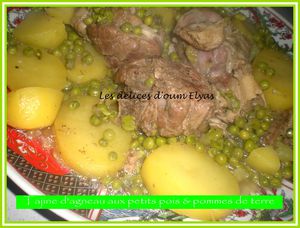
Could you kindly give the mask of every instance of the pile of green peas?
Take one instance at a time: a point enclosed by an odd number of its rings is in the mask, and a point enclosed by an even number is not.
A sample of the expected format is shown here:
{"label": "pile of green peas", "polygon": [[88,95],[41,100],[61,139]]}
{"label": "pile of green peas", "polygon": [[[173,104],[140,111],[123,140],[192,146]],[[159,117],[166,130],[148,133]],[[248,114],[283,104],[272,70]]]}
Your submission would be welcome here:
{"label": "pile of green peas", "polygon": [[112,23],[114,15],[112,9],[106,8],[92,8],[91,11],[91,15],[83,20],[86,25],[94,24],[93,23],[101,24],[105,24]]}
{"label": "pile of green peas", "polygon": [[60,57],[64,60],[65,64],[65,67],[70,70],[74,68],[75,67],[76,59],[79,58],[83,64],[89,65],[93,63],[94,59],[93,55],[88,51],[86,50],[85,46],[85,42],[71,27],[67,26],[66,27],[67,35],[67,39],[63,41],[61,45],[57,48],[53,50],[51,50],[51,53],[55,56]]}
{"label": "pile of green peas", "polygon": [[[270,67],[267,63],[263,62],[259,62],[257,65],[258,69],[262,72],[267,76],[271,78],[271,77],[275,75],[275,73],[276,73],[274,69]],[[270,86],[270,82],[267,80],[263,80],[259,82],[259,84],[262,90],[267,90]]]}

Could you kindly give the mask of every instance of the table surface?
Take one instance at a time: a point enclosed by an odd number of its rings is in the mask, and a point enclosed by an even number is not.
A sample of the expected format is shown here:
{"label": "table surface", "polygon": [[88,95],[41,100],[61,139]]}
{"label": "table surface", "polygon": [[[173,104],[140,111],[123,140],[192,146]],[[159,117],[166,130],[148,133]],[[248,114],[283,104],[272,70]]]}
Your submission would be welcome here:
{"label": "table surface", "polygon": [[[13,181],[8,178],[8,189],[7,193],[8,203],[8,221],[45,221],[49,220],[54,221],[63,221],[65,220],[52,212],[48,210],[17,210],[15,206],[15,195],[27,194],[19,188]],[[280,7],[276,8],[273,8],[284,17],[291,23],[293,22],[293,10],[291,7],[287,8]]]}

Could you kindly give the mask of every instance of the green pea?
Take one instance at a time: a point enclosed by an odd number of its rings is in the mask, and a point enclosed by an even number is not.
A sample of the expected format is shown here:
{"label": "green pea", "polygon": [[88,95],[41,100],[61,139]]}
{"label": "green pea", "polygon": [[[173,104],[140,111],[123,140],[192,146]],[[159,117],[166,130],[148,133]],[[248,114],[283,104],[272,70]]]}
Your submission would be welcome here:
{"label": "green pea", "polygon": [[266,115],[266,111],[263,109],[259,109],[256,113],[256,118],[260,120],[264,119]]}
{"label": "green pea", "polygon": [[287,137],[289,138],[293,138],[293,130],[294,129],[291,128],[287,129],[286,134]]}
{"label": "green pea", "polygon": [[68,40],[73,41],[74,41],[80,37],[73,31],[71,32],[69,32],[68,35]]}
{"label": "green pea", "polygon": [[93,23],[93,18],[92,17],[88,17],[84,19],[83,22],[87,25],[89,25]]}
{"label": "green pea", "polygon": [[268,68],[266,71],[266,75],[268,76],[272,76],[275,75],[275,70],[272,68]]}
{"label": "green pea", "polygon": [[77,46],[81,46],[81,48],[83,44],[83,40],[81,39],[77,39],[74,41],[74,45]]}
{"label": "green pea", "polygon": [[267,131],[270,127],[270,123],[269,122],[265,122],[265,121],[261,123],[261,128],[265,131]]}
{"label": "green pea", "polygon": [[293,171],[292,167],[286,167],[282,169],[282,177],[286,179],[291,179],[293,175]]}
{"label": "green pea", "polygon": [[267,90],[270,86],[270,85],[269,81],[265,80],[263,80],[259,83],[262,90]]}
{"label": "green pea", "polygon": [[224,142],[223,138],[219,138],[219,139],[211,141],[211,147],[215,148],[219,150],[223,150],[224,146]]}
{"label": "green pea", "polygon": [[144,24],[148,26],[151,26],[153,23],[153,17],[149,15],[150,16],[146,16],[144,19]]}
{"label": "green pea", "polygon": [[266,177],[260,176],[259,179],[259,184],[263,187],[268,187],[270,185],[269,181]]}
{"label": "green pea", "polygon": [[246,140],[250,138],[250,134],[249,131],[245,130],[241,130],[239,133],[239,137],[243,140]]}
{"label": "green pea", "polygon": [[252,133],[250,137],[251,140],[256,143],[257,142],[259,141],[259,138],[256,134]]}
{"label": "green pea", "polygon": [[101,118],[96,115],[92,115],[90,118],[90,124],[94,126],[99,126],[102,122]]}
{"label": "green pea", "polygon": [[108,108],[106,104],[104,103],[99,103],[98,105],[97,103],[95,107],[96,111],[103,113],[102,114],[106,116],[112,115],[111,114],[111,113]]}
{"label": "green pea", "polygon": [[100,90],[98,88],[90,87],[89,86],[88,93],[89,96],[98,97],[100,96]]}
{"label": "green pea", "polygon": [[205,146],[201,143],[200,142],[196,142],[195,147],[196,150],[200,152],[205,152]]}
{"label": "green pea", "polygon": [[144,18],[145,14],[145,10],[143,9],[139,9],[136,11],[136,15],[140,18]]}
{"label": "green pea", "polygon": [[123,184],[122,183],[120,180],[114,180],[112,183],[112,188],[115,190],[120,190],[121,189]]}
{"label": "green pea", "polygon": [[214,157],[221,152],[219,151],[215,148],[209,148],[208,150],[208,154],[210,157]]}
{"label": "green pea", "polygon": [[161,146],[167,143],[167,142],[166,138],[160,136],[156,138],[156,142],[155,140],[157,146]]}
{"label": "green pea", "polygon": [[189,145],[194,145],[196,142],[196,137],[194,135],[190,135],[186,137],[185,143]]}
{"label": "green pea", "polygon": [[76,55],[77,53],[77,55],[81,53],[82,53],[83,49],[83,47],[79,45],[75,45],[73,50]]}
{"label": "green pea", "polygon": [[255,143],[254,141],[253,143],[253,141],[249,139],[249,140],[246,141],[244,147],[245,150],[250,153],[250,152],[256,148],[257,147]]}
{"label": "green pea", "polygon": [[108,140],[106,141],[110,141],[114,139],[115,135],[115,134],[114,130],[110,129],[106,129],[103,133],[103,139]]}
{"label": "green pea", "polygon": [[102,138],[102,140],[101,138],[98,142],[100,146],[105,147],[108,145],[108,141]]}
{"label": "green pea", "polygon": [[71,101],[69,104],[69,108],[73,110],[77,109],[77,107],[78,109],[80,105],[79,101]]}
{"label": "green pea", "polygon": [[111,151],[110,153],[109,151],[108,157],[110,161],[114,161],[118,159],[118,155],[115,151]]}
{"label": "green pea", "polygon": [[58,49],[55,49],[52,53],[53,55],[57,57],[61,57],[62,56],[62,52]]}
{"label": "green pea", "polygon": [[138,139],[137,139],[140,144],[142,144],[144,142],[145,138],[143,135],[138,136]]}
{"label": "green pea", "polygon": [[242,149],[238,147],[234,148],[234,149],[232,153],[232,156],[238,159],[239,160],[241,160],[243,158],[243,154],[244,154]]}
{"label": "green pea", "polygon": [[59,47],[59,51],[63,54],[61,55],[65,55],[68,51],[69,49],[67,45],[62,45]]}
{"label": "green pea", "polygon": [[244,119],[245,118],[239,117],[234,120],[236,121],[234,121],[236,126],[240,128],[243,128],[246,124],[246,120]]}
{"label": "green pea", "polygon": [[148,137],[144,140],[143,145],[143,147],[147,150],[151,150],[155,148],[156,144],[155,145],[155,141],[153,137]]}
{"label": "green pea", "polygon": [[94,79],[90,81],[89,84],[90,86],[96,88],[100,88],[101,87],[101,83],[100,80],[99,80]]}
{"label": "green pea", "polygon": [[239,134],[239,128],[233,124],[231,125],[227,128],[227,130],[230,134],[234,136],[238,136]]}
{"label": "green pea", "polygon": [[270,181],[270,186],[274,188],[279,188],[281,185],[281,179],[277,178],[272,178]]}
{"label": "green pea", "polygon": [[92,55],[87,55],[83,56],[81,60],[82,62],[83,63],[89,65],[91,65],[94,61],[94,59]]}
{"label": "green pea", "polygon": [[73,45],[74,45],[73,42],[74,41],[66,40],[62,43],[68,47],[68,49],[72,49]]}
{"label": "green pea", "polygon": [[256,135],[259,137],[263,136],[265,132],[264,130],[260,128],[260,129],[255,130]]}
{"label": "green pea", "polygon": [[136,35],[142,35],[142,28],[139,26],[135,26],[133,29],[133,33]]}
{"label": "green pea", "polygon": [[[262,70],[266,70],[268,68],[268,64],[264,62],[260,62],[258,65],[258,68]],[[260,37],[259,36],[259,38],[260,38]]]}
{"label": "green pea", "polygon": [[138,140],[134,140],[131,144],[131,148],[136,148],[140,146],[140,144]]}
{"label": "green pea", "polygon": [[147,87],[152,88],[153,85],[155,81],[154,77],[149,77],[145,82],[145,83]]}
{"label": "green pea", "polygon": [[26,56],[33,56],[34,54],[34,49],[30,47],[27,47],[23,49],[23,54]]}
{"label": "green pea", "polygon": [[230,157],[229,162],[229,164],[233,166],[233,167],[237,167],[239,164],[239,160],[238,159],[234,157]]}
{"label": "green pea", "polygon": [[126,22],[122,24],[120,28],[121,30],[122,31],[126,33],[128,33],[132,31],[132,24],[128,22]]}
{"label": "green pea", "polygon": [[216,140],[223,137],[223,133],[221,129],[217,128],[211,128],[208,133],[210,141],[211,140]]}
{"label": "green pea", "polygon": [[8,49],[8,53],[12,55],[16,54],[17,52],[17,48],[15,47],[9,47]]}
{"label": "green pea", "polygon": [[133,116],[129,115],[126,115],[122,117],[121,124],[123,129],[127,131],[132,131],[136,130],[135,118]]}
{"label": "green pea", "polygon": [[222,166],[227,164],[227,156],[224,154],[217,154],[215,157],[215,161],[220,165]]}
{"label": "green pea", "polygon": [[81,95],[81,89],[79,87],[75,87],[71,90],[71,94],[72,96],[76,96]]}
{"label": "green pea", "polygon": [[177,138],[175,137],[171,137],[167,138],[167,143],[169,144],[176,143],[177,142]]}

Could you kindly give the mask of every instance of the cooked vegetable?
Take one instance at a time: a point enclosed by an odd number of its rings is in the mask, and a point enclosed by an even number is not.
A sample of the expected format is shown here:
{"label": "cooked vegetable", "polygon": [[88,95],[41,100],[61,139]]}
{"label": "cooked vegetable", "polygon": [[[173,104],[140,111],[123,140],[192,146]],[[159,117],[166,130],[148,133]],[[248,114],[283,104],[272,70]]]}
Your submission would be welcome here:
{"label": "cooked vegetable", "polygon": [[253,63],[253,72],[255,79],[261,86],[263,90],[267,103],[271,109],[280,111],[281,110],[285,110],[293,107],[293,64],[291,60],[287,55],[282,52],[270,49],[264,49],[257,55]]}
{"label": "cooked vegetable", "polygon": [[[127,152],[130,147],[131,135],[112,123],[106,122],[96,126],[90,125],[90,118],[93,114],[92,107],[98,103],[98,99],[94,97],[85,96],[87,97],[77,97],[76,100],[81,104],[76,110],[71,110],[68,106],[68,101],[64,102],[60,111],[55,121],[54,126],[57,144],[62,158],[68,166],[72,168],[80,174],[90,177],[103,177],[106,175],[113,175],[123,167],[127,154]],[[112,131],[114,132],[114,137],[110,137],[110,142],[103,139],[104,134],[107,139],[107,133]]]}
{"label": "cooked vegetable", "polygon": [[7,67],[8,79],[8,87],[12,90],[14,90],[26,87],[46,87],[60,90],[64,88],[67,83],[66,79],[67,75],[67,71],[61,61],[55,56],[51,55],[44,51],[42,54],[41,60],[34,56],[25,56],[19,48],[16,54],[8,54],[8,63]]}
{"label": "cooked vegetable", "polygon": [[253,150],[250,154],[246,160],[247,164],[257,171],[269,174],[275,174],[280,168],[280,161],[278,156],[276,152],[272,147],[268,146],[269,147],[261,147]]}
{"label": "cooked vegetable", "polygon": [[13,91],[8,94],[7,101],[7,122],[10,126],[21,129],[33,129],[46,127],[52,125],[54,121],[60,107],[61,102],[63,98],[63,93],[53,89],[48,88],[32,87],[27,87]]}
{"label": "cooked vegetable", "polygon": [[61,7],[59,8],[46,8],[45,10],[47,14],[66,24],[70,24],[75,10],[75,8],[67,8]]}
{"label": "cooked vegetable", "polygon": [[152,13],[161,17],[161,21],[163,26],[169,31],[171,31],[175,25],[176,21],[175,19],[176,15],[176,9],[168,8],[154,8],[150,9]]}
{"label": "cooked vegetable", "polygon": [[[179,143],[173,143],[170,145],[164,145],[154,150],[146,159],[141,170],[141,174],[145,185],[150,194],[155,195],[234,195],[239,194],[239,187],[236,180],[225,167],[220,166],[210,158],[207,154],[198,152],[191,146]],[[182,210],[176,209],[175,212],[194,218],[208,220],[216,220],[224,217],[231,212],[228,210],[200,210],[196,209],[186,210]]]}
{"label": "cooked vegetable", "polygon": [[14,35],[16,39],[30,46],[40,48],[56,48],[67,36],[64,25],[62,22],[44,13],[38,12],[40,13],[31,13],[18,25],[14,31]]}
{"label": "cooked vegetable", "polygon": [[78,57],[75,61],[75,65],[73,69],[68,70],[68,79],[76,83],[82,83],[87,82],[93,79],[99,79],[97,80],[103,79],[108,72],[107,64],[104,59],[104,57],[95,51],[90,45],[86,44],[85,48],[90,54],[83,56],[82,62]]}

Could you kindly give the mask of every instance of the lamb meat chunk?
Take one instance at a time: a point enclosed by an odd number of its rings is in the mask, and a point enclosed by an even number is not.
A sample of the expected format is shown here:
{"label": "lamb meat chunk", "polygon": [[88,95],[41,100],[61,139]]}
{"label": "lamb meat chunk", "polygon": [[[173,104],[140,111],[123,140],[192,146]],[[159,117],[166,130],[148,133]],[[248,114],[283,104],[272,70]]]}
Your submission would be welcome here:
{"label": "lamb meat chunk", "polygon": [[86,30],[87,26],[84,22],[85,19],[89,17],[90,17],[91,13],[88,9],[89,8],[76,8],[74,14],[73,19],[72,17],[71,24],[72,26],[78,33],[80,35],[86,39],[87,39],[87,37]]}
{"label": "lamb meat chunk", "polygon": [[[205,129],[208,120],[213,112],[214,106],[214,99],[204,99],[200,100],[187,98],[177,99],[153,99],[156,93],[174,95],[186,94],[188,95],[192,92],[198,92],[198,94],[212,94],[210,86],[207,80],[196,72],[192,67],[180,63],[176,63],[160,58],[149,58],[135,61],[122,66],[116,74],[116,81],[125,84],[125,90],[130,91],[137,94],[142,93],[147,93],[151,94],[151,99],[147,100],[139,100],[119,99],[119,112],[120,116],[129,114],[134,116],[138,127],[147,135],[152,135],[156,133],[163,136],[173,136],[195,134],[200,132]],[[154,78],[153,84],[150,86],[145,82],[150,78]]]}
{"label": "lamb meat chunk", "polygon": [[[112,67],[117,67],[124,63],[142,58],[157,57],[161,55],[163,46],[163,32],[151,28],[143,23],[143,21],[129,10],[116,8],[118,9],[112,9],[113,13],[113,19],[111,23],[97,23],[87,26],[87,35],[96,49],[107,58]],[[141,26],[141,34],[136,35],[132,32],[125,32],[121,30],[121,26],[126,22],[130,23],[133,26]]]}
{"label": "lamb meat chunk", "polygon": [[[234,28],[230,20],[222,18],[219,14],[211,10],[205,9],[198,9],[189,11],[181,16],[175,28],[175,32],[185,44],[180,47],[185,49],[185,53],[186,57],[190,63],[200,74],[208,77],[209,82],[214,83],[218,83],[220,87],[227,87],[231,77],[235,70],[250,62],[251,45],[243,35]],[[191,37],[191,30],[193,35]]]}
{"label": "lamb meat chunk", "polygon": [[175,28],[174,32],[184,40],[196,48],[200,50],[208,51],[212,50],[216,48],[222,44],[225,38],[225,33],[226,21],[218,14],[213,12],[206,9],[193,9],[184,14],[179,20]]}

